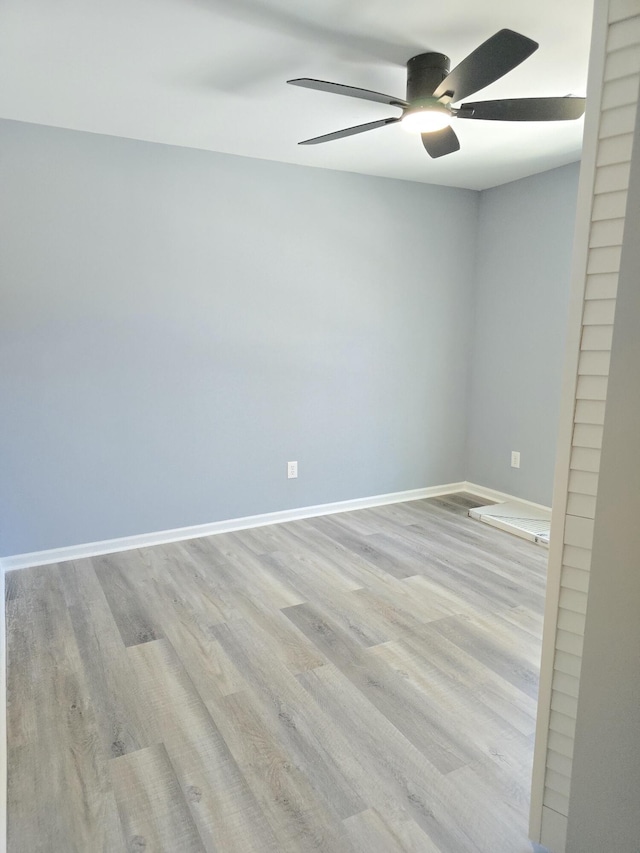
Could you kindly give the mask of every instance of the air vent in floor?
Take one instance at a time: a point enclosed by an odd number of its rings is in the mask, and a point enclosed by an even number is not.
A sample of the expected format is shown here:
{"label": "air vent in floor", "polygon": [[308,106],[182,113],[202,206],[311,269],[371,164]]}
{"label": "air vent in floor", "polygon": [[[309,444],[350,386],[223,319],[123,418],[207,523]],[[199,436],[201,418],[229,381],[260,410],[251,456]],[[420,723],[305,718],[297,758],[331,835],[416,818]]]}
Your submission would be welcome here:
{"label": "air vent in floor", "polygon": [[549,540],[551,517],[551,511],[534,508],[529,505],[515,501],[509,502],[470,509],[468,515],[473,518],[542,545],[548,546]]}

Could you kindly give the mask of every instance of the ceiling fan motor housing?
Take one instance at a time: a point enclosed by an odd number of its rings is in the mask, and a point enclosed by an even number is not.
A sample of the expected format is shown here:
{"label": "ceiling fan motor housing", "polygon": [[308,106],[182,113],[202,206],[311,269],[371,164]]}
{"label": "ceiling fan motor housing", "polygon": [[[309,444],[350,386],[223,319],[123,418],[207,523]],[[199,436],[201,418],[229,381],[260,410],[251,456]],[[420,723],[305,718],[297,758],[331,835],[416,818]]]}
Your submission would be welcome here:
{"label": "ceiling fan motor housing", "polygon": [[410,104],[418,100],[430,98],[437,87],[449,73],[450,67],[450,60],[446,55],[439,53],[425,53],[412,57],[407,64],[407,82],[406,99]]}

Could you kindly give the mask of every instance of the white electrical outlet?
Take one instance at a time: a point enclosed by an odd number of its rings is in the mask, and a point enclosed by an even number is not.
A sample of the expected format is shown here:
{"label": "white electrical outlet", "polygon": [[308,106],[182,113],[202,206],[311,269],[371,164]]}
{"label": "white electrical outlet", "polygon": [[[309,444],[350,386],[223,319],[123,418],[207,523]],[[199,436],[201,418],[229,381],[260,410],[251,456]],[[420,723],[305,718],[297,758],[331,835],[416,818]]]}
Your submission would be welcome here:
{"label": "white electrical outlet", "polygon": [[298,461],[291,461],[287,463],[287,476],[289,479],[298,477]]}
{"label": "white electrical outlet", "polygon": [[520,451],[511,451],[511,467],[516,468],[520,468]]}

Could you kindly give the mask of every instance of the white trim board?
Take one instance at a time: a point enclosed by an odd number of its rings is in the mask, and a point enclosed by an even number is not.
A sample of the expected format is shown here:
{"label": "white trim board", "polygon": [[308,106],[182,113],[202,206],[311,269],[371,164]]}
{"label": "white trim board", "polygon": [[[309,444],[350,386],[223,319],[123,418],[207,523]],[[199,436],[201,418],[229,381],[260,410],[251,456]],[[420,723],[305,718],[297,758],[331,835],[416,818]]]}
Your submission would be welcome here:
{"label": "white trim board", "polygon": [[[466,492],[483,499],[497,502],[520,499],[510,495],[464,481],[454,483],[343,501],[274,512],[149,533],[138,534],[130,536],[4,557],[0,561],[3,572],[129,550],[257,527],[396,503],[448,495],[459,492]],[[519,501],[535,509],[549,509],[540,505],[525,501]]]}
{"label": "white trim board", "polygon": [[374,496],[274,512],[136,535],[5,557],[0,562],[5,572],[13,570],[55,563],[146,547],[257,527],[389,504],[440,496],[466,490],[466,482],[448,484]]}
{"label": "white trim board", "polygon": [[544,513],[551,512],[551,507],[533,502],[516,496],[476,484],[465,481],[463,491],[467,492],[476,497],[482,498],[497,503],[517,501],[517,502],[530,508]]}
{"label": "white trim board", "polygon": [[[551,704],[554,681],[556,677],[555,663],[565,542],[565,535],[576,409],[576,398],[580,374],[580,363],[587,278],[589,268],[591,228],[594,207],[603,95],[609,31],[609,0],[595,0],[594,7],[587,87],[587,99],[577,201],[568,314],[553,495],[552,532],[549,551],[539,687],[530,804],[529,837],[560,853],[566,849],[567,817],[549,807],[545,800],[552,712]],[[572,738],[563,738],[570,744],[567,750],[563,744],[563,756],[571,761],[573,752]],[[581,648],[582,639],[574,634],[577,645]],[[570,790],[570,777],[566,782]]]}
{"label": "white trim board", "polygon": [[100,542],[91,542],[43,551],[34,551],[28,554],[18,554],[0,559],[0,567],[6,572],[73,560],[147,547],[154,545],[163,545],[184,540],[241,530],[320,516],[389,504],[440,497],[458,492],[467,492],[479,498],[496,502],[516,500],[535,509],[544,510],[549,508],[519,498],[462,480],[462,482],[386,494],[284,510],[194,525],[190,527],[178,527],[172,530],[160,530],[153,533],[141,533],[116,539],[106,539]]}

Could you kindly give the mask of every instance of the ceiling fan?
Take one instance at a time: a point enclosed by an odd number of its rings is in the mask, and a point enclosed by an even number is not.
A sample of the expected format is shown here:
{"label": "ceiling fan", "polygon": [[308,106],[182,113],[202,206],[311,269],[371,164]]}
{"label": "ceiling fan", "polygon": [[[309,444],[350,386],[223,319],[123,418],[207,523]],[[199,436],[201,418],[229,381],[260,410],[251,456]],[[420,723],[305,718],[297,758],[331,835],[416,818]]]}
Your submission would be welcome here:
{"label": "ceiling fan", "polygon": [[461,143],[451,126],[452,119],[507,121],[557,121],[578,119],[584,112],[586,99],[578,97],[559,97],[507,99],[462,103],[457,109],[452,106],[502,77],[530,56],[539,46],[536,42],[509,29],[502,29],[484,42],[450,72],[450,59],[443,54],[430,52],[417,55],[407,62],[406,100],[357,87],[307,78],[287,80],[290,84],[386,104],[402,109],[402,115],[373,121],[302,141],[301,145],[316,144],[335,140],[399,122],[408,130],[420,133],[424,147],[433,159],[458,151]]}

